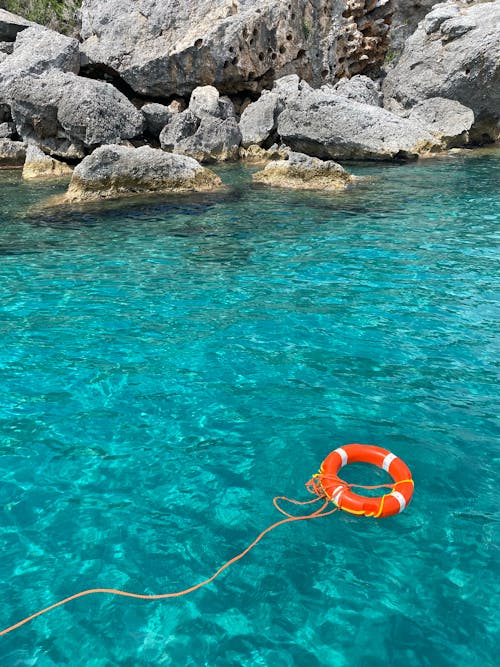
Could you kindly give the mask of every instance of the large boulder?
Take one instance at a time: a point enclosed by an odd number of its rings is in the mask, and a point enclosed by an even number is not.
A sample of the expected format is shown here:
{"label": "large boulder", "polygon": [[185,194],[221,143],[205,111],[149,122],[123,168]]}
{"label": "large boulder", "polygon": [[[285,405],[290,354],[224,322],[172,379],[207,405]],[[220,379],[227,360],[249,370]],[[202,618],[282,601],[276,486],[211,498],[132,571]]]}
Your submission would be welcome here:
{"label": "large boulder", "polygon": [[343,97],[359,102],[376,106],[382,106],[382,97],[379,84],[368,77],[363,75],[357,75],[349,79],[345,78],[340,79],[333,87],[334,92]]}
{"label": "large boulder", "polygon": [[271,186],[292,189],[311,190],[334,191],[344,190],[354,179],[340,165],[333,161],[325,161],[296,152],[290,152],[288,159],[270,162],[263,170],[253,174],[252,178],[256,182]]}
{"label": "large boulder", "polygon": [[418,0],[418,3],[413,0],[392,0],[393,11],[389,36],[390,41],[389,56],[389,61],[397,57],[403,49],[406,41],[410,35],[414,32],[418,24],[430,10],[440,0]]}
{"label": "large boulder", "polygon": [[407,42],[400,60],[388,74],[383,84],[384,102],[388,109],[400,113],[429,98],[438,97],[456,100],[474,111],[475,121],[472,132],[476,140],[495,140],[499,135],[500,96],[500,0],[466,6],[459,4],[441,4],[436,6],[423,20]]}
{"label": "large boulder", "polygon": [[14,47],[13,53],[3,60],[0,64],[0,102],[8,97],[10,87],[12,83],[27,76],[44,74],[52,70],[75,73],[79,72],[80,62],[79,45],[77,40],[62,35],[58,33],[39,26],[35,26],[26,29],[18,35]]}
{"label": "large boulder", "polygon": [[296,73],[316,86],[342,75],[350,76],[380,65],[385,57],[392,6],[388,0],[266,0],[140,0],[84,0],[81,7],[83,51],[90,64],[104,65],[116,71],[136,92],[153,97],[167,97],[175,93],[186,95],[199,85],[212,84],[224,93],[245,90],[260,91],[282,75]]}
{"label": "large boulder", "polygon": [[13,42],[18,34],[18,33],[35,24],[27,20],[22,17],[5,10],[6,9],[0,9],[0,42]]}
{"label": "large boulder", "polygon": [[75,169],[65,200],[69,202],[92,201],[148,193],[188,192],[193,191],[206,192],[216,190],[223,186],[219,177],[189,157],[168,154],[159,149],[154,149],[147,146],[132,148],[116,145],[101,146],[82,161]]}
{"label": "large boulder", "polygon": [[327,90],[303,91],[278,117],[278,133],[283,141],[294,150],[325,159],[356,159],[381,160],[397,158],[410,159],[436,149],[439,144],[435,137],[420,124],[398,116],[378,107],[360,103],[347,99]]}
{"label": "large boulder", "polygon": [[291,101],[303,90],[312,90],[306,81],[301,81],[297,75],[289,75],[275,81],[271,91],[264,90],[257,100],[246,107],[241,115],[239,126],[242,136],[242,146],[247,147],[254,145],[272,145],[276,136],[278,116]]}
{"label": "large boulder", "polygon": [[9,100],[13,119],[19,135],[29,142],[38,144],[43,150],[51,155],[69,158],[82,158],[89,149],[98,145],[123,141],[140,135],[143,129],[143,116],[128,100],[125,96],[109,84],[101,81],[83,78],[70,73],[53,71],[44,76],[27,76],[17,80],[9,87]]}
{"label": "large boulder", "polygon": [[237,159],[241,140],[241,133],[236,120],[233,106],[228,98],[220,97],[218,92],[213,86],[203,86],[195,89],[192,94],[188,109],[180,113],[172,115],[171,119],[160,134],[160,143],[163,150],[189,156],[201,162],[215,162]]}

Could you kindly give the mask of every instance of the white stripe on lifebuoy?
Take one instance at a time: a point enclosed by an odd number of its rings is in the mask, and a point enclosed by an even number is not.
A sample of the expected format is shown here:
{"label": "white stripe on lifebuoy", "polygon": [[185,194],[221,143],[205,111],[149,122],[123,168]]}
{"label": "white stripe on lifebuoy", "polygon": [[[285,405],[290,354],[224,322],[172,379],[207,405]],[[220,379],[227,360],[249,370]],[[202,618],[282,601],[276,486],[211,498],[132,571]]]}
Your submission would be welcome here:
{"label": "white stripe on lifebuoy", "polygon": [[382,464],[382,468],[387,472],[389,472],[389,470],[391,463],[398,457],[392,453],[388,453],[385,457]]}
{"label": "white stripe on lifebuoy", "polygon": [[406,501],[404,497],[401,493],[397,491],[393,491],[391,495],[395,497],[398,501],[400,506],[399,513],[400,513],[405,509],[406,505]]}
{"label": "white stripe on lifebuoy", "polygon": [[340,502],[340,499],[342,495],[344,489],[345,488],[341,487],[339,492],[335,495],[332,498],[333,502],[338,506]]}
{"label": "white stripe on lifebuoy", "polygon": [[340,455],[342,462],[341,467],[344,467],[348,462],[348,455],[346,451],[342,448],[338,448],[334,451]]}

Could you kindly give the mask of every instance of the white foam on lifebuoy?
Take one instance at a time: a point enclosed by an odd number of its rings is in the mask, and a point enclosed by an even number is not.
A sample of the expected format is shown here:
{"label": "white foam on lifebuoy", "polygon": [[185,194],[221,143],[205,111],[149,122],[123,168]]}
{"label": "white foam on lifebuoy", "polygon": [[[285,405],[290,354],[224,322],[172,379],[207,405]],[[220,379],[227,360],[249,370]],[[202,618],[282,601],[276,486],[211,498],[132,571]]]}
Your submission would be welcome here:
{"label": "white foam on lifebuoy", "polygon": [[382,468],[387,472],[389,472],[389,470],[391,463],[398,457],[392,453],[388,453],[385,457],[382,463]]}
{"label": "white foam on lifebuoy", "polygon": [[400,513],[405,509],[406,505],[406,501],[404,497],[401,493],[397,491],[393,491],[391,495],[395,497],[398,501],[400,506],[399,513]]}
{"label": "white foam on lifebuoy", "polygon": [[346,451],[342,448],[338,448],[334,451],[340,455],[342,462],[341,468],[342,467],[344,467],[348,462],[348,455]]}

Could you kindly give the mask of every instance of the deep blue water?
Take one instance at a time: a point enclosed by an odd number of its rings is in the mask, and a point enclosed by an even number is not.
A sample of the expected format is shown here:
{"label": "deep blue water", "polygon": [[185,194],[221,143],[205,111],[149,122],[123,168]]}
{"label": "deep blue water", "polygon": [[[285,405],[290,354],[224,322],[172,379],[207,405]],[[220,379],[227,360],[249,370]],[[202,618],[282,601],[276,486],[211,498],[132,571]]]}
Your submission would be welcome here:
{"label": "deep blue water", "polygon": [[[402,515],[379,521],[337,513],[330,517],[281,527],[214,583],[187,597],[157,603],[100,596],[87,597],[47,614],[0,640],[0,665],[113,665],[329,667],[494,667],[499,647],[500,549],[498,403],[498,244],[500,155],[488,152],[404,165],[357,165],[355,172],[371,177],[356,188],[337,196],[270,191],[250,185],[248,172],[234,167],[220,170],[230,187],[224,194],[131,201],[93,208],[25,215],[28,207],[61,188],[22,184],[18,173],[0,173],[0,629],[62,597],[96,585],[153,593],[179,590],[208,576],[277,518],[271,498],[278,493],[306,500],[305,483],[331,449],[349,442],[374,443],[392,450],[408,463],[416,482],[414,501]],[[350,480],[376,484],[382,477],[362,468]]]}

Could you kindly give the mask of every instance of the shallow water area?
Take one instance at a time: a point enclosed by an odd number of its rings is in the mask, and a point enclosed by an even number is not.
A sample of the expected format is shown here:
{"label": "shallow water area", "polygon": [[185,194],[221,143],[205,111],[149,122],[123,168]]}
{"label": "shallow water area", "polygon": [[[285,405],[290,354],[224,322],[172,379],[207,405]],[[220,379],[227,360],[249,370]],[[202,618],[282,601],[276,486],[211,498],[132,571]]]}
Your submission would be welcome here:
{"label": "shallow water area", "polygon": [[[251,184],[249,171],[235,165],[218,169],[229,190],[215,195],[161,197],[55,211],[26,212],[64,186],[24,185],[18,172],[0,172],[0,592],[0,629],[67,595],[99,585],[155,594],[182,589],[209,576],[279,517],[271,504],[275,494],[308,500],[304,485],[332,449],[349,442],[376,444],[396,452],[411,468],[416,483],[413,501],[402,515],[378,521],[337,512],[333,516],[280,527],[215,582],[187,597],[155,603],[92,595],[55,610],[0,639],[1,665],[275,665],[279,667],[381,667],[386,665],[494,667],[499,634],[500,516],[498,509],[498,245],[500,152],[484,150],[402,165],[356,164],[351,170],[367,179],[347,192],[332,195],[269,190]],[[386,483],[384,474],[353,468],[349,481],[364,484]]]}

